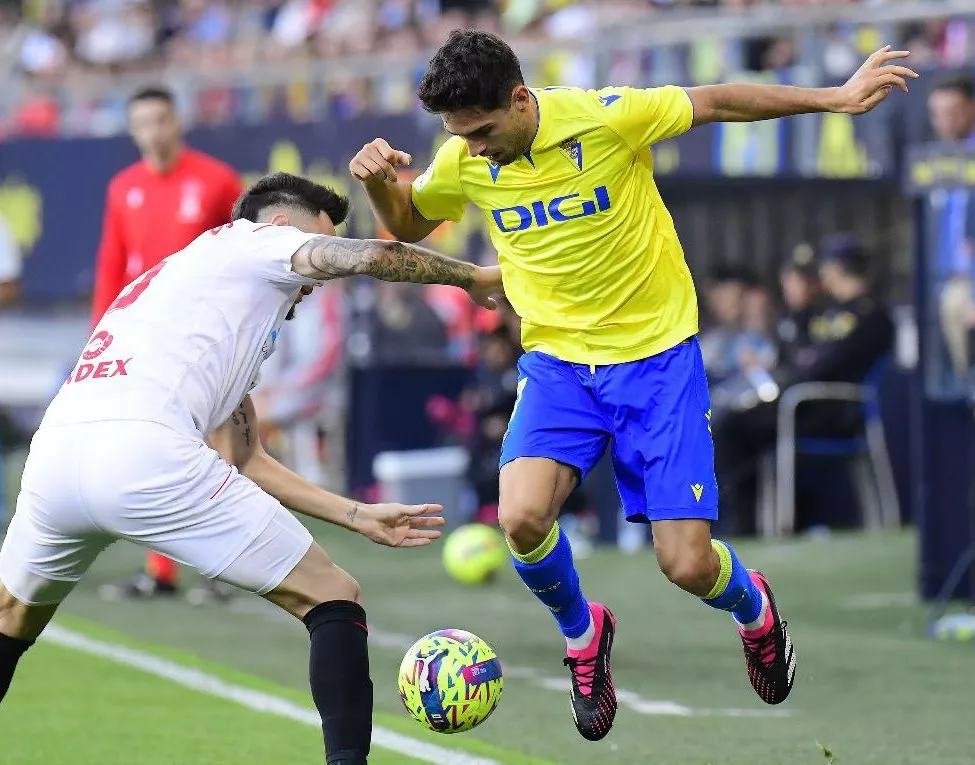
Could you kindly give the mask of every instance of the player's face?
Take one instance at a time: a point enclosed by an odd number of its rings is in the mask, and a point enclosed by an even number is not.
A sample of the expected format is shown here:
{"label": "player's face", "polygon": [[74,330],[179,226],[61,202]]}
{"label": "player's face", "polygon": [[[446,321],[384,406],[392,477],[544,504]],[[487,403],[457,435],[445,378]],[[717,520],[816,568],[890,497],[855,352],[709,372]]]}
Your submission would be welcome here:
{"label": "player's face", "polygon": [[174,107],[162,99],[148,99],[134,102],[129,109],[129,127],[130,133],[142,156],[155,160],[168,160],[174,155],[181,141],[181,130]]}
{"label": "player's face", "polygon": [[938,90],[931,93],[928,102],[929,116],[933,129],[940,139],[948,141],[962,141],[968,138],[975,128],[975,100],[967,99],[963,93],[953,90]]}
{"label": "player's face", "polygon": [[511,103],[507,107],[491,111],[486,111],[476,108],[441,114],[446,131],[466,139],[470,156],[482,156],[500,165],[509,164],[529,150],[537,128],[537,116],[533,106],[533,98],[526,86],[520,85],[513,90]]}

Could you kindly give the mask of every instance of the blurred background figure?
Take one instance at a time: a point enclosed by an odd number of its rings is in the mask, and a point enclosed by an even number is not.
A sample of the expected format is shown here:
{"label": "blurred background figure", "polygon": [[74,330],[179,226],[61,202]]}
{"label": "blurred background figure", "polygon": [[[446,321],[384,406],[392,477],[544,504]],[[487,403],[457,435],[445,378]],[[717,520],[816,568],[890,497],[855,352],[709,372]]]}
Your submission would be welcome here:
{"label": "blurred background figure", "polygon": [[22,271],[22,255],[19,248],[14,240],[12,233],[4,217],[0,214],[0,310],[16,305],[20,295],[20,278]]}
{"label": "blurred background figure", "polygon": [[726,266],[717,268],[707,277],[701,297],[703,318],[700,342],[702,354],[710,383],[717,384],[734,374],[739,364],[734,341],[740,335],[742,328],[744,295],[749,282],[749,275],[741,269]]}
{"label": "blurred background figure", "polygon": [[377,362],[390,365],[405,364],[446,364],[450,359],[446,326],[437,313],[425,300],[425,285],[382,283],[378,287],[370,318],[370,333],[373,357]]}
{"label": "blurred background figure", "polygon": [[823,296],[813,247],[805,242],[796,246],[791,255],[784,263],[780,272],[779,281],[785,313],[778,322],[776,332],[778,344],[777,355],[779,366],[784,369],[793,369],[805,361],[803,353],[810,345],[810,320],[822,306]]}
{"label": "blurred background figure", "polygon": [[[751,387],[742,386],[738,396],[712,417],[716,467],[725,523],[736,523],[739,533],[753,533],[757,493],[756,474],[759,458],[774,447],[777,434],[778,399],[781,392],[798,383],[809,381],[861,383],[877,362],[893,349],[893,326],[888,305],[871,291],[869,256],[852,236],[838,235],[823,240],[818,255],[818,276],[826,299],[814,309],[814,282],[810,275],[799,272],[807,253],[801,249],[784,269],[783,281],[788,284],[793,308],[786,342],[782,342],[782,363]],[[811,402],[799,407],[796,429],[801,436],[840,437],[848,435],[858,427],[861,408],[838,402]]]}
{"label": "blurred background figure", "polygon": [[261,424],[263,442],[275,456],[312,482],[324,486],[336,486],[341,478],[335,474],[342,457],[343,414],[347,403],[345,392],[345,353],[343,311],[343,287],[340,281],[322,286],[303,298],[300,308],[288,325],[288,332],[280,335],[275,351],[262,366],[260,383],[251,395]]}
{"label": "blurred background figure", "polygon": [[[20,277],[22,270],[22,259],[21,253],[3,216],[0,214],[0,313],[16,305],[20,295]],[[4,463],[4,455],[15,449],[24,447],[29,441],[29,435],[15,420],[11,413],[0,405],[0,492],[2,492],[2,467]],[[2,520],[5,503],[0,496],[0,518]]]}
{"label": "blurred background figure", "polygon": [[[168,89],[153,87],[138,91],[128,99],[129,130],[142,159],[121,171],[111,181],[106,198],[102,237],[97,256],[91,324],[95,326],[125,286],[131,281],[208,230],[227,223],[233,205],[242,190],[238,174],[225,163],[184,145],[174,97]],[[156,553],[147,553],[146,569],[126,582],[103,587],[102,593],[105,598],[142,597],[176,593],[178,586],[178,569],[174,562]],[[91,29],[92,47],[105,37],[122,44],[129,36],[122,19],[113,17],[104,23],[124,25]],[[224,586],[215,582],[209,586],[214,593],[224,592]],[[129,9],[141,14],[144,8]]]}
{"label": "blurred background figure", "polygon": [[[975,195],[968,188],[950,191],[936,191],[929,196],[928,203],[932,209],[932,234],[944,284],[940,301],[940,322],[955,375],[965,374],[972,362],[969,352],[969,336],[975,326],[975,304],[972,275],[975,268]],[[945,142],[975,146],[975,79],[960,75],[939,80],[928,97],[928,109],[931,125],[937,138]]]}

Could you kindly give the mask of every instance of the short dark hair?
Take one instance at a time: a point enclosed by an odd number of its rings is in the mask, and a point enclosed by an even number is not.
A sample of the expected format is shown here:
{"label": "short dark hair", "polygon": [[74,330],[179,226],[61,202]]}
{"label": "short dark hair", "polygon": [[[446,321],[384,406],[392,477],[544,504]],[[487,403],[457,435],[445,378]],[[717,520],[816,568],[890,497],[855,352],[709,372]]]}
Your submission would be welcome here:
{"label": "short dark hair", "polygon": [[133,93],[128,100],[128,106],[130,107],[135,103],[155,100],[162,101],[171,106],[175,106],[175,98],[173,94],[170,90],[160,86],[153,86],[143,88]]}
{"label": "short dark hair", "polygon": [[935,82],[931,92],[946,91],[955,92],[960,94],[967,100],[975,100],[975,80],[970,76],[963,74],[953,74],[944,77]]}
{"label": "short dark hair", "polygon": [[417,94],[424,108],[431,113],[441,113],[473,108],[490,111],[507,106],[510,101],[512,90],[525,82],[518,58],[506,42],[494,34],[477,30],[454,30],[431,60],[418,88]]}
{"label": "short dark hair", "polygon": [[231,216],[232,220],[246,219],[256,223],[261,212],[270,207],[277,206],[297,208],[316,216],[324,211],[336,227],[343,222],[349,211],[349,199],[339,194],[331,188],[316,183],[306,178],[283,172],[279,172],[264,176],[243,193],[234,204]]}

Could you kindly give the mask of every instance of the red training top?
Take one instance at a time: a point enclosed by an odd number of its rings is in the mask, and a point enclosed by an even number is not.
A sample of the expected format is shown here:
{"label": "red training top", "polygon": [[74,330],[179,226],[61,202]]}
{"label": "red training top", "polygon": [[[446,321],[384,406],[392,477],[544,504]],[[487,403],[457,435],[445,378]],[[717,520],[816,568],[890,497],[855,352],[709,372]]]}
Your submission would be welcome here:
{"label": "red training top", "polygon": [[182,249],[205,231],[228,222],[233,204],[242,191],[240,178],[230,166],[198,151],[183,149],[172,167],[161,173],[142,160],[119,172],[110,182],[106,200],[102,238],[97,258],[92,313],[93,325],[98,322],[111,303],[129,282],[170,255]]}

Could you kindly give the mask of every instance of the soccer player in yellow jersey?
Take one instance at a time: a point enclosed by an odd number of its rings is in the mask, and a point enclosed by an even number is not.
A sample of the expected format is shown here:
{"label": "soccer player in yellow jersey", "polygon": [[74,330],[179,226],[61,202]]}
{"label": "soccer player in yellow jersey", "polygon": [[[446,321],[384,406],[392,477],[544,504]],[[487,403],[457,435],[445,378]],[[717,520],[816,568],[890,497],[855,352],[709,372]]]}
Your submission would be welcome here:
{"label": "soccer player in yellow jersey", "polygon": [[469,201],[481,209],[498,253],[506,295],[522,319],[524,354],[519,364],[519,396],[502,449],[499,515],[519,576],[552,612],[566,639],[573,714],[578,731],[587,739],[600,740],[611,728],[617,706],[609,663],[616,622],[607,606],[584,599],[567,540],[556,520],[569,493],[610,447],[627,520],[651,524],[658,563],[669,580],[714,608],[731,612],[738,624],[751,683],[762,700],[775,705],[789,696],[795,672],[795,652],[764,575],[744,568],[728,543],[711,539],[710,528],[717,515],[717,495],[709,421],[709,392],[697,340],[698,314],[694,288],[673,223],[653,180],[652,144],[714,121],[753,121],[811,112],[866,113],[917,74],[897,63],[908,53],[885,48],[873,54],[843,87],[819,89],[747,84],[639,89],[615,86],[597,90],[526,87],[517,57],[502,39],[480,31],[458,31],[437,51],[419,87],[419,98],[453,136],[441,147],[431,165],[412,184],[397,182],[396,169],[411,159],[379,139],[363,147],[350,164],[385,227],[402,241],[422,240],[444,220],[460,220]]}

